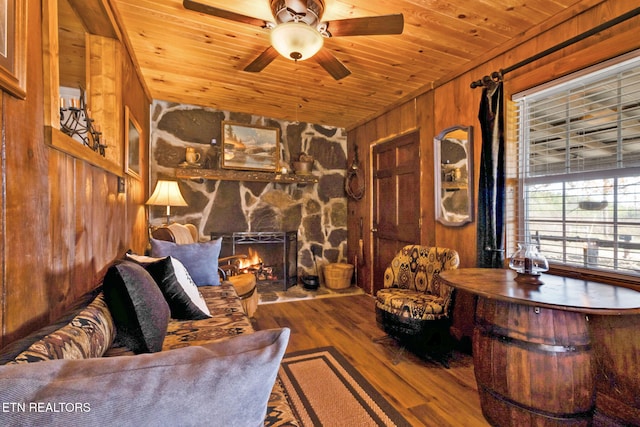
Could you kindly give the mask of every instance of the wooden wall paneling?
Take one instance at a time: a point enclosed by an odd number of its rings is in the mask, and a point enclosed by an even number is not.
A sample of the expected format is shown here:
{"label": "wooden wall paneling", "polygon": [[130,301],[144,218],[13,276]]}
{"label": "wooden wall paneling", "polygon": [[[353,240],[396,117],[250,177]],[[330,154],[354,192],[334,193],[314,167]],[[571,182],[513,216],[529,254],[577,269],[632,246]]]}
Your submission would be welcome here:
{"label": "wooden wall paneling", "polygon": [[[144,214],[145,180],[129,186],[131,198],[128,202],[126,196],[117,194],[117,174],[122,174],[122,158],[118,155],[119,169],[108,173],[103,165],[94,167],[89,160],[83,160],[51,148],[42,136],[52,134],[51,129],[59,127],[57,89],[57,0],[43,0],[42,9],[29,7],[27,51],[29,55],[27,74],[27,98],[22,101],[2,93],[1,111],[3,136],[2,154],[6,161],[0,164],[0,171],[6,191],[0,194],[3,245],[1,251],[3,269],[0,284],[2,294],[0,346],[4,346],[42,326],[66,310],[75,299],[95,286],[109,264],[134,242],[141,250],[146,239],[146,218]],[[110,79],[108,91],[100,94],[102,104],[96,109],[112,108],[104,103],[110,102],[116,114],[102,113],[113,137],[108,143],[122,144],[122,106],[123,87],[120,78],[130,82],[127,89],[142,123],[148,129],[149,101],[132,67],[123,70],[117,40],[110,40],[112,60],[107,60],[113,71],[94,69],[92,88],[97,91],[100,79]],[[131,222],[125,220],[128,209],[135,213]],[[56,17],[51,20],[42,21],[43,17]],[[43,81],[43,67],[47,72]]]}
{"label": "wooden wall paneling", "polygon": [[62,314],[61,310],[75,300],[76,296],[72,286],[72,271],[64,267],[75,261],[75,224],[74,220],[75,202],[75,192],[74,181],[75,177],[74,160],[68,156],[56,151],[50,153],[48,170],[49,192],[48,210],[49,214],[49,225],[48,240],[50,244],[50,258],[47,264],[46,283],[50,290],[50,299],[61,304],[52,304],[50,316],[52,320]]}
{"label": "wooden wall paneling", "polygon": [[[370,222],[369,217],[370,184],[369,176],[370,172],[369,163],[369,145],[363,128],[359,128],[348,132],[347,137],[347,143],[349,159],[348,165],[353,160],[354,146],[358,146],[358,154],[360,163],[366,183],[365,195],[360,201],[348,200],[348,239],[347,243],[350,262],[354,262],[354,255],[359,254],[360,242],[362,238],[362,250],[363,256],[359,255],[357,265],[357,274],[358,286],[366,290],[370,288],[370,276],[369,271],[371,264],[368,247]],[[359,226],[362,219],[362,228]]]}
{"label": "wooden wall paneling", "polygon": [[148,235],[148,230],[146,210],[144,205],[146,198],[144,188],[142,181],[130,178],[130,190],[126,192],[128,224],[131,230],[131,248],[134,252],[143,254],[149,242]]}
{"label": "wooden wall paneling", "polygon": [[433,172],[434,168],[433,141],[434,131],[433,112],[434,108],[433,105],[434,101],[433,92],[431,91],[416,98],[415,102],[417,127],[419,128],[421,143],[421,170],[422,174],[421,181],[421,216],[422,220],[421,233],[421,244],[430,246],[435,245],[436,241],[435,236],[435,217],[433,204],[434,198],[434,181]]}
{"label": "wooden wall paneling", "polygon": [[[148,225],[147,211],[144,204],[149,193],[148,185],[149,175],[149,141],[150,119],[149,109],[151,101],[132,61],[125,53],[126,49],[121,49],[123,53],[122,58],[123,94],[122,103],[127,106],[142,128],[140,157],[141,165],[140,180],[127,175],[125,194],[119,197],[125,197],[127,222],[131,238],[131,249],[138,253],[143,253],[148,243]],[[127,124],[123,123],[122,138],[124,138],[124,128]]]}
{"label": "wooden wall paneling", "polygon": [[[348,262],[354,264],[356,273],[355,282],[357,286],[364,288],[363,275],[361,268],[365,260],[360,254],[359,244],[360,242],[360,219],[363,218],[363,209],[367,196],[368,188],[368,182],[363,198],[357,201],[350,198],[347,199],[347,219],[348,223],[347,230],[347,254]],[[359,133],[357,129],[347,132],[347,164],[351,165],[354,159],[354,148],[358,146],[358,156],[363,173],[366,173],[365,154],[367,147],[363,145],[359,138]],[[363,220],[363,229],[364,227],[364,218]]]}
{"label": "wooden wall paneling", "polygon": [[92,225],[93,242],[98,242],[95,246],[95,256],[97,268],[101,268],[116,258],[122,251],[118,249],[124,244],[124,239],[128,238],[125,222],[124,205],[117,200],[117,176],[110,174],[103,174],[96,171],[92,171],[92,175],[94,190],[92,196],[92,202],[93,206],[103,206],[103,209],[96,209],[94,212],[94,221]]}
{"label": "wooden wall paneling", "polygon": [[2,154],[3,158],[2,181],[3,186],[2,225],[3,236],[2,263],[3,268],[2,313],[2,331],[0,340],[3,345],[48,322],[50,302],[46,276],[50,251],[48,235],[48,164],[46,147],[42,143],[43,116],[42,111],[42,34],[40,30],[40,9],[30,6],[27,11],[27,49],[28,57],[26,99],[20,100],[0,91],[2,107]]}
{"label": "wooden wall paneling", "polygon": [[108,4],[108,0],[68,0],[71,6],[81,18],[88,32],[110,38],[118,38],[120,34],[115,23],[115,19]]}
{"label": "wooden wall paneling", "polygon": [[90,228],[92,224],[94,208],[90,196],[93,190],[91,175],[92,166],[80,161],[74,161],[75,171],[73,184],[74,204],[74,210],[73,214],[74,228],[75,256],[71,262],[75,265],[72,271],[72,283],[74,291],[78,296],[89,290],[91,286],[96,280],[96,267],[93,254],[95,245],[90,234]]}
{"label": "wooden wall paneling", "polygon": [[87,74],[88,86],[88,98],[90,113],[102,135],[104,142],[108,145],[105,157],[116,166],[112,172],[122,175],[124,162],[123,130],[122,94],[123,90],[122,77],[122,48],[118,40],[87,34],[88,66]]}
{"label": "wooden wall paneling", "polygon": [[403,133],[413,129],[419,128],[417,108],[417,104],[415,99],[413,99],[399,106],[399,117],[397,122],[398,126],[397,133]]}
{"label": "wooden wall paneling", "polygon": [[[0,190],[0,240],[1,244],[0,249],[0,295],[1,299],[0,304],[0,349],[4,344],[4,315],[6,308],[6,262],[5,264],[6,256],[6,205],[5,192]],[[4,166],[4,162],[0,162],[0,182],[1,188],[6,188],[6,170]],[[4,95],[0,92],[0,126],[5,129],[4,103],[1,99]],[[0,134],[0,158],[6,158],[6,145],[2,139],[2,134]]]}
{"label": "wooden wall paneling", "polygon": [[[620,26],[630,27],[628,29],[599,42],[596,49],[585,48],[575,52],[563,55],[561,60],[549,62],[541,60],[510,73],[505,76],[506,87],[511,95],[582,69],[591,65],[596,64],[640,48],[640,40],[633,28],[637,29],[640,25],[640,16]],[[591,40],[592,44],[596,40]]]}
{"label": "wooden wall paneling", "polygon": [[[41,23],[42,31],[42,56],[44,64],[44,71],[43,75],[44,87],[44,125],[59,129],[60,125],[59,108],[60,108],[59,93],[59,83],[60,79],[58,62],[59,54],[58,31],[58,11],[57,0],[42,0],[42,12],[43,22]],[[31,58],[33,54],[30,46],[28,52]],[[33,32],[30,25],[29,33]]]}
{"label": "wooden wall paneling", "polygon": [[[640,17],[637,16],[611,28],[598,33],[509,73],[505,77],[505,82],[509,82],[509,88],[515,93],[549,81],[636,49],[640,48],[640,41],[637,36],[637,29],[640,24]],[[494,59],[494,63],[499,65],[493,69],[505,68],[534,55],[557,44],[561,41],[574,37],[637,7],[633,2],[617,2],[607,1],[594,7],[579,15],[575,19],[564,22],[542,33],[537,37],[523,43],[514,50]],[[475,75],[476,80],[482,75]]]}
{"label": "wooden wall paneling", "polygon": [[[476,166],[480,158],[481,138],[478,119],[477,119],[481,89],[470,89],[469,84],[470,75],[463,75],[462,77],[446,84],[434,90],[434,110],[435,136],[445,129],[455,125],[473,126],[473,139],[474,155],[473,162]],[[479,167],[474,167],[473,191],[474,195],[474,219],[471,223],[458,227],[445,226],[439,222],[435,222],[436,239],[437,245],[456,249],[460,256],[460,267],[472,267],[476,265],[477,252],[476,247],[477,215],[475,214],[477,207],[477,181],[476,177],[479,172]],[[429,173],[434,174],[433,161]],[[430,147],[433,151],[433,137]],[[432,212],[432,216],[436,215]]]}
{"label": "wooden wall paneling", "polygon": [[74,9],[67,0],[57,0],[58,12],[55,18],[57,21],[57,25],[55,25],[56,37],[55,43],[59,50],[59,55],[56,55],[56,69],[55,74],[60,76],[59,86],[75,88],[81,87],[86,88],[86,37],[85,35],[87,31],[85,26]]}

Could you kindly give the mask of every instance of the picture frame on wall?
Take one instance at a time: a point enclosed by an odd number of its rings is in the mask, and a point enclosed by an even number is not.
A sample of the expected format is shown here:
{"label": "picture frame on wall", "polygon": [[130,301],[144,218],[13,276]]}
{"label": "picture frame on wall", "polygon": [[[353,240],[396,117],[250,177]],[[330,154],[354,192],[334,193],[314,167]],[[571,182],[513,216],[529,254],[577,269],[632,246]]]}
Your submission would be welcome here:
{"label": "picture frame on wall", "polygon": [[125,168],[124,166],[125,173],[138,179],[141,179],[141,142],[143,136],[141,126],[132,114],[128,106],[125,106],[125,139]]}
{"label": "picture frame on wall", "polygon": [[21,99],[26,99],[26,72],[27,60],[26,56],[27,30],[26,1],[22,0],[0,0],[0,87],[5,91]]}
{"label": "picture frame on wall", "polygon": [[276,172],[279,166],[280,128],[244,124],[227,121],[222,122],[222,159],[221,164],[222,168],[241,170],[254,170]]}

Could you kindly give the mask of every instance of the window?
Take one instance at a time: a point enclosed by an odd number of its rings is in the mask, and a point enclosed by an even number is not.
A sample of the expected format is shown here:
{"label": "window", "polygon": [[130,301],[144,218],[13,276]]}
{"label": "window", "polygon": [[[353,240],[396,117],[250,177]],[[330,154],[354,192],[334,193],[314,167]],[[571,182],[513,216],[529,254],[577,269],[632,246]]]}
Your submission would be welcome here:
{"label": "window", "polygon": [[519,190],[517,242],[536,242],[551,264],[640,277],[640,57],[635,54],[581,73],[514,96],[512,100],[516,103],[519,138]]}

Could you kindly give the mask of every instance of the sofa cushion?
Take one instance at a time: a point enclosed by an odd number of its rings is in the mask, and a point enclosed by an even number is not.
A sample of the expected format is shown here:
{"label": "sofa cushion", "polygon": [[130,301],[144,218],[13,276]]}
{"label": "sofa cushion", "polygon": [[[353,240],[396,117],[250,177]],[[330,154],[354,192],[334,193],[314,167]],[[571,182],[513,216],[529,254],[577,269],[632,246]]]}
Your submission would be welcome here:
{"label": "sofa cushion", "polygon": [[376,307],[382,310],[401,318],[417,320],[434,320],[448,317],[445,307],[445,302],[443,298],[438,295],[426,294],[422,292],[408,289],[390,288],[383,288],[378,291],[376,295]]}
{"label": "sofa cushion", "polygon": [[152,277],[142,266],[130,261],[121,261],[114,264],[108,269],[103,282],[103,288],[105,299],[113,317],[117,329],[116,341],[137,353],[155,352],[160,351],[165,337],[170,316],[170,310],[162,293]]}
{"label": "sofa cushion", "polygon": [[123,426],[156,425],[214,425],[263,426],[269,398],[289,337],[289,330],[285,328],[257,332],[201,346],[194,346],[152,354],[81,360],[61,360],[30,364],[0,366],[0,401],[26,405],[24,410],[17,409],[2,414],[3,424],[63,426],[73,425],[100,426],[105,424]]}
{"label": "sofa cushion", "polygon": [[14,360],[8,363],[26,363],[58,359],[81,359],[93,357],[101,357],[109,348],[113,342],[115,335],[115,325],[102,293],[100,293],[90,304],[79,312],[69,323],[54,331],[32,344],[25,350],[16,356]]}
{"label": "sofa cushion", "polygon": [[46,325],[24,337],[12,342],[0,349],[0,365],[13,361],[17,355],[29,348],[33,344],[39,341],[48,335],[62,328],[68,324],[102,292],[102,287],[100,286],[82,295],[76,300],[72,302],[68,309],[58,319],[51,323]]}
{"label": "sofa cushion", "polygon": [[180,244],[151,238],[151,255],[154,257],[162,257],[171,256],[176,258],[184,264],[197,286],[213,285],[215,286],[220,284],[220,280],[218,274],[218,260],[221,248],[221,238],[207,242],[187,244]]}
{"label": "sofa cushion", "polygon": [[172,318],[182,320],[195,320],[204,319],[210,317],[210,313],[205,301],[184,265],[174,257],[156,258],[127,254],[127,258],[142,265],[151,275],[159,287],[165,298],[169,306]]}

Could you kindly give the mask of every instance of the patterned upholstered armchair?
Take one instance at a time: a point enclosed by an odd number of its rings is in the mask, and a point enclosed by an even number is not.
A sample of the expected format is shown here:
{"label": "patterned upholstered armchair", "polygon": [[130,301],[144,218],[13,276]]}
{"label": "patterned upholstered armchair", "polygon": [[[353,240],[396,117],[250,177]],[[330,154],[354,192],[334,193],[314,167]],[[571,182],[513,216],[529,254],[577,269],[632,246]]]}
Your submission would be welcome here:
{"label": "patterned upholstered armchair", "polygon": [[379,327],[401,344],[400,350],[396,355],[393,362],[395,365],[399,361],[405,346],[419,354],[438,356],[439,361],[448,367],[448,359],[441,356],[450,352],[450,337],[449,332],[453,295],[453,289],[439,281],[437,275],[440,271],[457,268],[459,263],[458,253],[452,249],[414,245],[408,245],[401,249],[384,273],[384,288],[378,291],[376,297],[376,319]]}

